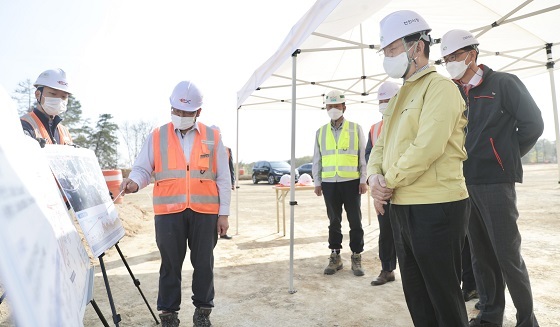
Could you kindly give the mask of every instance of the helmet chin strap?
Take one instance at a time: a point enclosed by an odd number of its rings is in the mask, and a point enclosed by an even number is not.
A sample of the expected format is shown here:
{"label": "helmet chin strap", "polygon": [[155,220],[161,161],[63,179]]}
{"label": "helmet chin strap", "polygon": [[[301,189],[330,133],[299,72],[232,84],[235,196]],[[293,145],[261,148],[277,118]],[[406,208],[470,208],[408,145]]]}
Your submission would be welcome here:
{"label": "helmet chin strap", "polygon": [[410,71],[411,63],[414,62],[415,68],[416,71],[418,69],[416,61],[416,59],[419,57],[417,56],[413,58],[409,58],[409,56],[408,51],[412,48],[414,48],[414,51],[415,53],[419,40],[415,41],[414,45],[411,47],[407,49],[406,48],[406,43],[404,40],[404,38],[400,39],[402,40],[407,56],[408,60],[408,65],[406,70],[402,77],[404,79],[405,77],[408,73]]}
{"label": "helmet chin strap", "polygon": [[44,113],[44,109],[41,103],[41,99],[44,98],[43,95],[43,89],[41,89],[40,92],[40,96],[38,100],[38,105]]}

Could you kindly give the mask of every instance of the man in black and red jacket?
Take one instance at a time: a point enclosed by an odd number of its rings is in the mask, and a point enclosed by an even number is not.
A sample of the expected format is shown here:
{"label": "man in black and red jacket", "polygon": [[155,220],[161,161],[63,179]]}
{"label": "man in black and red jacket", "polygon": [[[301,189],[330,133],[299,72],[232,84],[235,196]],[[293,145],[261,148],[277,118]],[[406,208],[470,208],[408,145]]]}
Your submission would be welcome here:
{"label": "man in black and red jacket", "polygon": [[520,252],[521,238],[517,225],[518,213],[516,202],[515,183],[521,183],[523,175],[521,157],[529,152],[543,132],[544,125],[540,110],[524,85],[516,75],[500,72],[496,72],[484,65],[477,66],[478,42],[470,32],[463,30],[451,30],[442,37],[441,48],[446,68],[458,86],[466,102],[468,123],[465,142],[468,158],[464,163],[464,174],[471,201],[471,211],[468,233],[472,254],[473,268],[480,299],[478,316],[470,321],[470,326],[502,326],[505,304],[505,284],[517,310],[517,327],[539,326],[533,310],[533,300],[528,272]]}

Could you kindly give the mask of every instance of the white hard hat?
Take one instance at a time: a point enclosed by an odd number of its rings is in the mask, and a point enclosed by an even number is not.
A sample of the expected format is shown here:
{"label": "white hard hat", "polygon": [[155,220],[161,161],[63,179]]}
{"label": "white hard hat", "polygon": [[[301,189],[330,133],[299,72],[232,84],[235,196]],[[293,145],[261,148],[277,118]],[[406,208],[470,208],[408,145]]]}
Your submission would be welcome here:
{"label": "white hard hat", "polygon": [[422,16],[415,12],[410,10],[402,10],[391,13],[381,20],[380,25],[380,48],[382,49],[396,40],[406,36],[422,32],[426,33],[422,36],[426,41],[430,41],[427,34],[432,30]]}
{"label": "white hard hat", "polygon": [[280,179],[279,184],[281,184],[283,186],[289,186],[291,181],[291,176],[287,174],[284,174]]}
{"label": "white hard hat", "polygon": [[182,81],[177,84],[172,93],[170,97],[170,103],[173,108],[184,111],[192,112],[197,110],[202,107],[203,101],[203,96],[199,89],[198,89],[196,85],[189,81]]}
{"label": "white hard hat", "polygon": [[67,78],[66,74],[63,70],[58,68],[59,69],[53,69],[47,70],[41,73],[33,85],[36,87],[46,86],[56,90],[60,90],[65,92],[70,93],[69,90]]}
{"label": "white hard hat", "polygon": [[390,99],[396,95],[400,88],[399,85],[393,82],[389,81],[385,81],[378,89],[377,98],[377,100],[386,100]]}
{"label": "white hard hat", "polygon": [[325,104],[336,104],[345,103],[345,97],[343,93],[341,91],[337,90],[332,90],[326,95],[325,100]]}
{"label": "white hard hat", "polygon": [[300,176],[298,182],[299,183],[303,185],[312,185],[313,181],[310,175],[306,173],[305,173],[301,175]]}
{"label": "white hard hat", "polygon": [[473,34],[465,30],[455,29],[447,32],[441,39],[441,52],[442,56],[446,56],[462,48],[469,46],[475,45],[479,45],[478,41],[473,35]]}

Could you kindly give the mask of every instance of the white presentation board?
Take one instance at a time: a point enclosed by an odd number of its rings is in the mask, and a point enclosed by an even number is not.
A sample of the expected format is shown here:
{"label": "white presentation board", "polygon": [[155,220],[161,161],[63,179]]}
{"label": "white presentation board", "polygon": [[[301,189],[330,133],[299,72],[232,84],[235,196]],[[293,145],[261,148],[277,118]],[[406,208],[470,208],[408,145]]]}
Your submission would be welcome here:
{"label": "white presentation board", "polygon": [[97,258],[107,250],[113,246],[126,234],[119,217],[115,205],[111,199],[110,194],[97,158],[92,150],[64,145],[46,145],[44,150],[49,160],[49,165],[59,184],[74,211],[80,227],[93,255]]}
{"label": "white presentation board", "polygon": [[[89,292],[93,273],[87,253],[76,230],[42,150],[36,141],[22,134],[21,137],[0,138],[0,219],[0,279],[5,289],[18,326],[30,327],[45,326],[82,326],[86,306],[93,296]],[[11,146],[4,146],[4,140],[11,142]],[[13,143],[17,144],[17,150],[13,149]]]}

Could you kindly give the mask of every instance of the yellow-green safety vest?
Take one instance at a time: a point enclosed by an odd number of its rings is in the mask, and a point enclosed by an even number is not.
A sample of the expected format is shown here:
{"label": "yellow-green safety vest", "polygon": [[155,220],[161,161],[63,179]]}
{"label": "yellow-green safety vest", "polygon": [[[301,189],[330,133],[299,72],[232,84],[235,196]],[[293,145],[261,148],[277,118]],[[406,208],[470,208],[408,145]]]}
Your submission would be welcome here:
{"label": "yellow-green safety vest", "polygon": [[358,152],[359,148],[358,125],[354,123],[345,120],[337,142],[332,131],[330,123],[323,126],[319,132],[319,143],[322,160],[322,178],[332,178],[336,175],[345,178],[360,178],[360,173],[358,167],[359,161]]}

